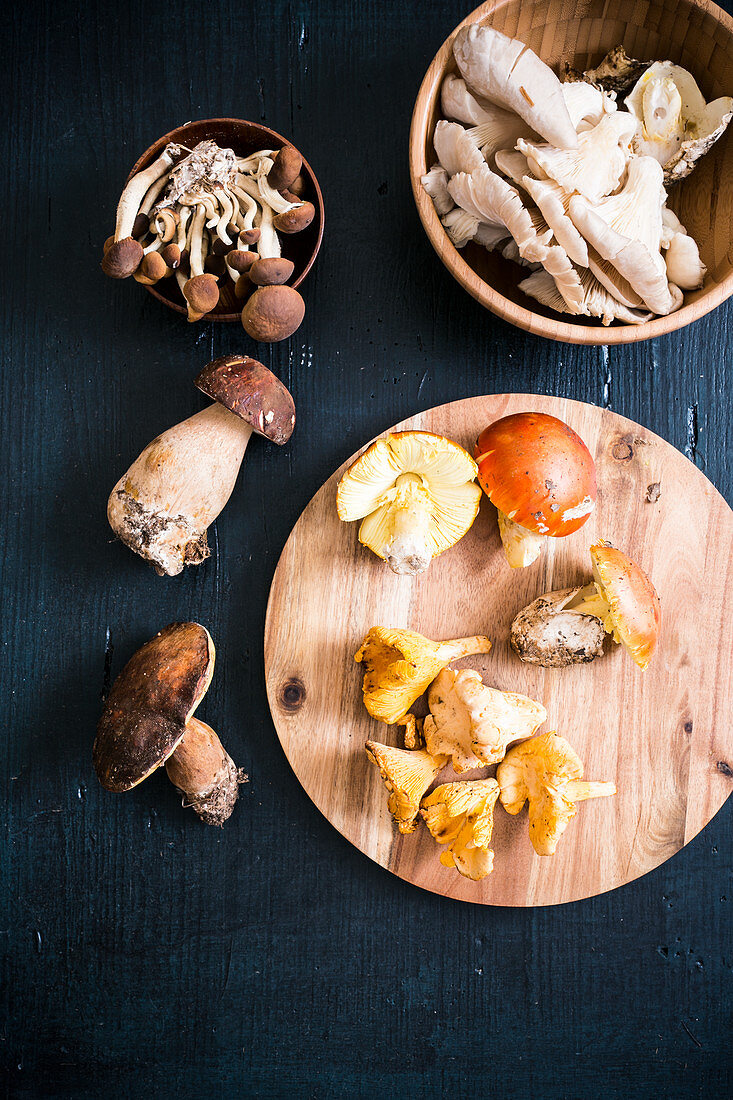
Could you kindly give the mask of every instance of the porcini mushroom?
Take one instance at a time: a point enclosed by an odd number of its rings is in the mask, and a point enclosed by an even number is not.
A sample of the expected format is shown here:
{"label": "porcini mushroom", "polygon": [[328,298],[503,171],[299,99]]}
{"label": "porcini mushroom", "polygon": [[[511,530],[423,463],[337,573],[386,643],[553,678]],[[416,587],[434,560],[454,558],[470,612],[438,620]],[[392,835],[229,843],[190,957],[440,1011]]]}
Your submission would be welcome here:
{"label": "porcini mushroom", "polygon": [[508,813],[516,815],[529,800],[529,831],[531,843],[538,855],[547,856],[554,854],[560,838],[577,811],[575,804],[581,800],[614,795],[617,787],[611,782],[583,782],[583,763],[565,738],[553,731],[540,735],[511,748],[496,770],[502,804]]}
{"label": "porcini mushroom", "polygon": [[385,561],[394,573],[415,575],[424,571],[432,559],[454,545],[470,528],[478,513],[481,491],[475,481],[477,467],[470,455],[459,445],[441,436],[421,431],[390,433],[373,443],[342,476],[337,491],[338,518],[347,522],[362,519],[358,540]]}
{"label": "porcini mushroom", "polygon": [[142,246],[132,236],[135,220],[143,200],[150,187],[171,169],[180,152],[180,146],[169,143],[160,155],[151,165],[136,174],[125,187],[118,203],[114,242],[104,255],[101,266],[105,274],[113,278],[120,279],[126,278],[135,272],[141,261],[143,253]]}
{"label": "porcini mushroom", "polygon": [[238,786],[248,779],[242,770],[237,768],[212,728],[192,717],[211,683],[215,658],[214,644],[207,630],[196,622],[177,622],[169,624],[135,653],[114,682],[100,719],[93,749],[93,764],[102,787],[113,792],[125,792],[142,782],[164,763],[169,776],[184,796],[184,805],[193,807],[203,822],[221,826],[230,816],[238,797]]}
{"label": "porcini mushroom", "polygon": [[582,588],[542,595],[515,618],[511,628],[511,645],[522,661],[552,667],[560,667],[572,663],[589,661],[601,654],[604,631],[625,647],[642,670],[646,669],[656,648],[661,628],[661,610],[659,598],[651,581],[643,569],[626,555],[606,542],[599,542],[590,548],[594,580]]}
{"label": "porcini mushroom", "polygon": [[150,443],[118,482],[108,500],[108,519],[115,534],[132,550],[154,565],[159,573],[172,576],[181,572],[185,565],[200,564],[210,553],[205,532],[223,509],[233,489],[252,431],[282,446],[289,439],[295,423],[294,400],[282,382],[261,363],[244,355],[230,355],[214,360],[203,369],[194,382],[215,403],[169,429]]}
{"label": "porcini mushroom", "polygon": [[549,414],[524,412],[502,418],[489,425],[480,435],[475,448],[479,483],[498,511],[499,528],[507,559],[512,569],[529,565],[540,555],[546,537],[564,537],[578,530],[587,520],[595,505],[596,493],[595,463],[586,445],[567,424]]}
{"label": "porcini mushroom", "polygon": [[431,834],[438,844],[447,846],[440,856],[440,863],[447,867],[454,867],[462,875],[476,882],[492,872],[494,853],[489,847],[493,830],[493,810],[499,794],[499,786],[494,778],[441,784],[422,800],[420,812]]}
{"label": "porcini mushroom", "polygon": [[365,707],[371,716],[388,724],[397,724],[404,718],[412,705],[442,669],[451,662],[472,654],[489,652],[492,643],[486,636],[475,636],[443,642],[435,642],[414,631],[385,627],[372,627],[354,658],[364,665],[363,694]]}

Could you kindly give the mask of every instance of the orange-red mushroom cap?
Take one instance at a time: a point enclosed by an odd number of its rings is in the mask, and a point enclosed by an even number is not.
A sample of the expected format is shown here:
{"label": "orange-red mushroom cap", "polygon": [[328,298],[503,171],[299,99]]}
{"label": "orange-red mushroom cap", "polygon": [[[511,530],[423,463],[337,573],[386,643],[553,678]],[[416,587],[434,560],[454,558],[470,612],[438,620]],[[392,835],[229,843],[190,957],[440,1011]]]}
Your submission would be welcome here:
{"label": "orange-red mushroom cap", "polygon": [[610,607],[611,616],[619,638],[642,670],[646,669],[655,650],[661,629],[661,610],[659,598],[653,584],[642,568],[621,551],[601,541],[590,548],[596,580],[601,586]]}
{"label": "orange-red mushroom cap", "polygon": [[555,537],[564,537],[578,530],[588,519],[596,501],[596,481],[594,460],[582,439],[564,422],[548,414],[525,412],[506,416],[489,425],[480,435],[473,452],[479,469],[478,480],[491,502],[512,521],[535,533]]}

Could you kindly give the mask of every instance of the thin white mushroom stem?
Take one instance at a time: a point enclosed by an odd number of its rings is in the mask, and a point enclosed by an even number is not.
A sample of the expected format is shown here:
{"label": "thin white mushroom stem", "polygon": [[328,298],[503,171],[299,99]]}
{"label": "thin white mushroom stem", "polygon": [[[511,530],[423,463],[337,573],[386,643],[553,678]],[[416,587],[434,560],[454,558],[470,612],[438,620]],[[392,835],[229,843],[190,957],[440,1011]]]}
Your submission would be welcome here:
{"label": "thin white mushroom stem", "polygon": [[156,234],[151,242],[147,246],[143,248],[143,255],[147,255],[153,252],[158,251],[163,247],[164,242],[162,237],[160,234]]}
{"label": "thin white mushroom stem", "polygon": [[175,242],[178,246],[182,253],[186,247],[187,235],[187,225],[191,216],[192,211],[190,207],[182,207],[179,211],[179,223],[177,229],[176,238]]}
{"label": "thin white mushroom stem", "polygon": [[257,247],[258,254],[262,258],[279,258],[281,254],[280,240],[273,224],[273,211],[269,205],[263,203],[259,226],[261,232]]}
{"label": "thin white mushroom stem", "polygon": [[169,144],[152,164],[134,176],[129,182],[123,191],[118,204],[114,242],[116,242],[131,236],[134,223],[142,202],[152,184],[171,169],[178,154],[178,146]]}
{"label": "thin white mushroom stem", "polygon": [[256,179],[258,188],[264,202],[268,205],[277,213],[284,213],[302,205],[300,202],[292,203],[285,198],[269,184],[267,176],[274,162],[268,158],[263,158],[257,173]]}
{"label": "thin white mushroom stem", "polygon": [[243,229],[248,230],[253,228],[259,208],[258,201],[245,190],[236,184],[233,184],[231,189],[242,205],[244,209],[243,224]]}
{"label": "thin white mushroom stem", "polygon": [[243,173],[256,171],[263,157],[271,158],[275,156],[277,150],[266,149],[254,153],[245,158],[237,158],[236,162],[238,171]]}
{"label": "thin white mushroom stem", "polygon": [[203,205],[206,213],[206,217],[210,219],[215,217],[216,213],[216,206],[211,196],[203,192],[190,193],[182,197],[179,201],[179,205],[184,206],[194,207],[198,205]]}
{"label": "thin white mushroom stem", "polygon": [[227,228],[231,221],[234,210],[234,205],[223,187],[218,197],[221,214],[217,222],[213,227],[217,236],[227,245],[232,245],[232,241],[227,232]]}
{"label": "thin white mushroom stem", "polygon": [[170,171],[165,173],[151,185],[143,199],[139,209],[139,213],[149,215],[157,200],[165,188],[170,178]]}
{"label": "thin white mushroom stem", "polygon": [[215,403],[164,432],[149,444],[115,486],[108,501],[108,518],[113,530],[129,547],[154,564],[162,574],[176,575],[188,564],[200,563],[209,555],[205,532],[224,508],[233,490],[252,431],[251,426],[220,404]]}
{"label": "thin white mushroom stem", "polygon": [[196,206],[196,211],[192,220],[190,234],[188,242],[190,272],[192,278],[204,274],[203,263],[203,233],[206,214],[205,204],[201,203]]}

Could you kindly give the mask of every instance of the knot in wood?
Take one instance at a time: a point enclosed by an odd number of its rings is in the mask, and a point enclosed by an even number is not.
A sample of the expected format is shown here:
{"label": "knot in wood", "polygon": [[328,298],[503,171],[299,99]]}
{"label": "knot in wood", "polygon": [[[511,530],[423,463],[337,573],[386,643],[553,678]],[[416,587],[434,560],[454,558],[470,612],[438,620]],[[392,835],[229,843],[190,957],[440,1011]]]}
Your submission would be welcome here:
{"label": "knot in wood", "polygon": [[631,444],[627,439],[614,444],[611,451],[613,458],[619,461],[628,461],[634,456],[634,451]]}
{"label": "knot in wood", "polygon": [[300,679],[292,677],[283,684],[280,691],[279,700],[283,709],[290,712],[296,712],[302,705],[306,696],[306,690],[304,685]]}

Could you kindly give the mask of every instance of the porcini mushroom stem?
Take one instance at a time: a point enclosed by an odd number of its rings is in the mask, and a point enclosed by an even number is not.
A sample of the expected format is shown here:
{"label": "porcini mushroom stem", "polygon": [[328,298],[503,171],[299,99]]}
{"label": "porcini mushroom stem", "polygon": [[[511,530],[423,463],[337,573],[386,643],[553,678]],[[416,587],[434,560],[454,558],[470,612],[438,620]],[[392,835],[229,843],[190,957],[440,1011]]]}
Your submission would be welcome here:
{"label": "porcini mushroom stem", "polygon": [[225,506],[233,490],[252,430],[251,426],[220,404],[216,403],[164,432],[149,444],[115,486],[108,501],[108,519],[116,535],[131,549],[154,564],[159,573],[173,576],[181,572],[186,564],[199,564],[210,555],[205,532]]}
{"label": "porcini mushroom stem", "polygon": [[247,782],[248,777],[242,769],[238,769],[222,745],[216,733],[210,726],[194,717],[188,721],[183,739],[166,762],[165,766],[169,778],[182,794],[184,807],[192,807],[204,823],[220,826],[229,818],[238,798],[238,785]]}

